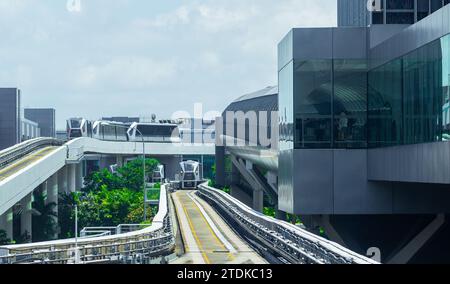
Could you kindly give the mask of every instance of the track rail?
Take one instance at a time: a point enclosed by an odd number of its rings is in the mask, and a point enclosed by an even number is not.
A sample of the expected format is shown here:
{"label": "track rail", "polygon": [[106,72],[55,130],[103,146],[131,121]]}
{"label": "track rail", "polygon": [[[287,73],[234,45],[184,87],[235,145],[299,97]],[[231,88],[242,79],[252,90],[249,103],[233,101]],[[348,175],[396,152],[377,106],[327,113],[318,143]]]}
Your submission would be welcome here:
{"label": "track rail", "polygon": [[14,162],[35,151],[44,147],[53,146],[62,146],[63,142],[59,140],[52,138],[37,138],[19,144],[1,151],[0,152],[0,169]]}
{"label": "track rail", "polygon": [[167,185],[161,186],[161,195],[159,203],[159,210],[157,214],[154,218],[151,226],[142,230],[118,235],[79,239],[77,242],[73,239],[21,245],[6,246],[0,247],[0,264],[28,263],[33,264],[56,264],[79,263],[108,262],[123,262],[130,259],[134,259],[138,258],[145,259],[167,255],[174,249],[175,243],[172,228],[168,202],[168,192]]}
{"label": "track rail", "polygon": [[199,192],[202,197],[222,211],[244,230],[255,238],[268,249],[273,251],[292,263],[317,264],[378,264],[373,260],[358,254],[345,248],[340,245],[313,234],[294,225],[271,217],[266,216],[253,210],[241,202],[220,190],[209,187],[205,184],[199,186]]}

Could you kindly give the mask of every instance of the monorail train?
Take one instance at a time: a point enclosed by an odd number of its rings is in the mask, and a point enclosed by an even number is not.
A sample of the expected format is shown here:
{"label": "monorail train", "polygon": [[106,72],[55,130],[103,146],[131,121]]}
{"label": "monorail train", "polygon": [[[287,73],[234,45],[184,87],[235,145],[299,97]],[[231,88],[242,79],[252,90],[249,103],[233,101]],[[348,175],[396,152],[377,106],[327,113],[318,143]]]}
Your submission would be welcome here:
{"label": "monorail train", "polygon": [[108,141],[129,141],[127,132],[129,128],[129,125],[122,123],[103,121],[96,121],[93,125],[93,131],[92,138]]}
{"label": "monorail train", "polygon": [[92,122],[82,118],[72,118],[68,120],[67,121],[67,131],[69,140],[82,137],[92,137]]}
{"label": "monorail train", "polygon": [[156,169],[153,171],[152,178],[152,182],[156,183],[160,183],[164,182],[165,178],[165,169],[164,165],[158,165]]}
{"label": "monorail train", "polygon": [[197,186],[203,182],[201,178],[200,169],[200,163],[195,161],[190,160],[188,161],[184,161],[180,163],[181,171],[181,179],[180,181],[181,185],[180,185],[182,189],[193,189],[197,188]]}
{"label": "monorail train", "polygon": [[79,118],[67,120],[67,131],[69,139],[73,139],[83,137],[91,137],[99,140],[124,142],[128,141],[133,142],[143,142],[141,141],[160,143],[180,143],[181,141],[179,129],[177,124],[167,123],[140,123],[126,124],[118,122],[101,121],[97,121],[93,123],[85,119]]}
{"label": "monorail train", "polygon": [[181,142],[180,136],[179,129],[177,124],[146,123],[133,123],[127,132],[130,141],[143,141],[148,142],[171,143],[177,143]]}

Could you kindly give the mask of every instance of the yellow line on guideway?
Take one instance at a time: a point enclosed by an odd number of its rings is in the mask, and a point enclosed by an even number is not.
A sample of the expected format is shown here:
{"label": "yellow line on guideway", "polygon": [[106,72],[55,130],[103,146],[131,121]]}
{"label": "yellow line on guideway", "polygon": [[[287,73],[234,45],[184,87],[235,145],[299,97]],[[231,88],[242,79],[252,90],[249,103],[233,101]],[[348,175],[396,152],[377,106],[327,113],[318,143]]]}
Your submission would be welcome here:
{"label": "yellow line on guideway", "polygon": [[50,153],[58,147],[47,147],[45,148],[29,154],[26,156],[1,169],[0,170],[0,181],[1,181],[7,178],[20,170],[21,170],[44,157]]}
{"label": "yellow line on guideway", "polygon": [[[207,225],[207,227],[209,231],[214,238],[216,242],[223,250],[228,252],[227,254],[231,261],[236,259],[234,257],[225,246],[219,239],[217,235],[211,227],[210,223],[208,221],[196,203],[194,201],[195,206],[194,207],[199,214]],[[193,199],[189,194],[187,195],[192,199]]]}
{"label": "yellow line on guideway", "polygon": [[[207,258],[206,252],[201,243],[198,237],[191,220],[187,211],[184,205],[182,203],[181,205],[185,214],[187,218],[188,223],[191,231],[198,246],[201,251],[203,259],[204,259],[207,264],[211,264],[211,262],[208,257]],[[187,249],[188,251],[188,248]]]}

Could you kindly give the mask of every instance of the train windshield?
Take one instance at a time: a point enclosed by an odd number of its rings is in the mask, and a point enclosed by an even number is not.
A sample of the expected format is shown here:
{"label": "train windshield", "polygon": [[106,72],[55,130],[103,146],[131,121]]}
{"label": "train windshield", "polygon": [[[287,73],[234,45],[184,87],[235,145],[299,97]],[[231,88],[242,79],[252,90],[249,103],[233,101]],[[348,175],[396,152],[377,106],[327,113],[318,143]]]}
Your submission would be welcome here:
{"label": "train windshield", "polygon": [[73,120],[72,118],[71,123],[71,127],[74,128],[80,128],[81,126],[81,121],[79,120]]}
{"label": "train windshield", "polygon": [[184,163],[184,170],[187,172],[193,172],[195,169],[195,164],[191,163]]}
{"label": "train windshield", "polygon": [[178,126],[174,125],[138,125],[137,127],[138,133],[135,134],[139,136],[139,132],[143,134],[142,135],[146,136],[163,137],[179,137],[179,133]]}

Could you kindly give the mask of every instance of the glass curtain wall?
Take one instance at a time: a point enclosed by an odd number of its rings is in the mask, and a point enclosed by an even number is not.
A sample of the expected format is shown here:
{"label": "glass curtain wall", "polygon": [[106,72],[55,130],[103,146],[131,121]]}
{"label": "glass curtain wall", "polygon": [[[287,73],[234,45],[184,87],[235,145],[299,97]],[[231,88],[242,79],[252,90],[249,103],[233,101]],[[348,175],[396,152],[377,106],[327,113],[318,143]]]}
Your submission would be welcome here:
{"label": "glass curtain wall", "polygon": [[295,148],[299,149],[306,148],[367,148],[367,65],[365,60],[314,60],[294,62],[294,100],[295,122]]}
{"label": "glass curtain wall", "polygon": [[450,34],[442,38],[416,50],[403,57],[375,69],[369,72],[369,147],[380,147],[396,145],[434,142],[450,140],[449,86],[450,74]]}

